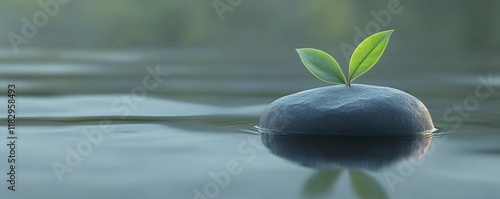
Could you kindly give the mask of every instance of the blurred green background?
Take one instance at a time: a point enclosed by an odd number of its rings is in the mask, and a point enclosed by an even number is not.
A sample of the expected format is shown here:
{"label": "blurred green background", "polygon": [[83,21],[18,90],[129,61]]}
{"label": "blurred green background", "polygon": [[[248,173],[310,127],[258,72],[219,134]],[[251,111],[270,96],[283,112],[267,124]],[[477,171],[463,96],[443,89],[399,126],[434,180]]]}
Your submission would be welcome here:
{"label": "blurred green background", "polygon": [[[303,46],[316,46],[335,51],[341,42],[353,43],[354,26],[364,30],[367,23],[375,19],[369,11],[387,10],[388,3],[399,3],[402,11],[393,15],[389,24],[381,29],[395,28],[397,43],[407,45],[408,49],[418,48],[437,49],[471,52],[479,51],[484,52],[498,51],[500,26],[497,20],[500,19],[500,2],[488,0],[468,1],[455,1],[451,0],[433,1],[386,0],[380,1],[318,0],[314,1],[282,0],[267,1],[263,0],[242,1],[240,5],[232,6],[224,0],[219,1],[230,6],[234,9],[225,13],[223,22],[219,18],[212,0],[109,0],[105,1],[91,0],[83,1],[73,0],[63,5],[55,16],[50,18],[48,24],[40,29],[36,37],[30,40],[27,47],[84,48],[104,48],[108,49],[141,48],[203,47],[241,49],[265,47],[288,49]],[[2,2],[0,10],[1,35],[6,35],[10,32],[19,33],[23,24],[20,18],[25,17],[31,20],[34,13],[42,10],[36,1],[30,0],[6,1]],[[1,38],[0,44],[5,47],[11,46],[6,36]]]}
{"label": "blurred green background", "polygon": [[[267,96],[266,100],[255,103],[267,103],[279,96],[325,84],[315,79],[302,65],[294,49],[304,47],[319,48],[333,55],[346,72],[350,53],[362,38],[380,30],[395,29],[387,50],[375,68],[356,82],[399,87],[407,92],[452,95],[452,91],[446,87],[465,86],[473,87],[476,77],[495,71],[500,62],[500,22],[500,2],[487,0],[469,1],[424,1],[396,0],[373,1],[321,0],[314,1],[282,0],[269,1],[259,0],[245,1],[207,0],[113,0],[101,1],[93,0],[79,1],[60,0],[65,4],[57,3],[57,9],[52,5],[56,0],[37,1],[29,0],[3,1],[0,10],[0,42],[1,48],[0,63],[18,63],[36,65],[37,70],[52,71],[91,70],[90,74],[74,71],[62,75],[42,76],[31,73],[11,72],[17,70],[29,71],[29,67],[10,65],[3,77],[4,81],[24,79],[34,80],[25,85],[26,95],[51,94],[77,94],[123,93],[138,83],[140,78],[139,72],[147,65],[159,65],[171,75],[161,89],[152,90],[152,95],[159,95],[186,100],[186,96],[199,102],[207,103],[207,99],[196,100],[202,97],[240,96],[246,98]],[[22,36],[27,21],[44,20],[39,14],[47,16],[45,6],[55,13],[45,19],[46,24],[37,28],[36,34],[18,45],[18,53],[12,47],[10,35]],[[220,16],[221,5],[230,8]],[[83,85],[95,84],[91,89]],[[96,70],[87,65],[96,65]],[[51,66],[40,66],[41,62]]]}

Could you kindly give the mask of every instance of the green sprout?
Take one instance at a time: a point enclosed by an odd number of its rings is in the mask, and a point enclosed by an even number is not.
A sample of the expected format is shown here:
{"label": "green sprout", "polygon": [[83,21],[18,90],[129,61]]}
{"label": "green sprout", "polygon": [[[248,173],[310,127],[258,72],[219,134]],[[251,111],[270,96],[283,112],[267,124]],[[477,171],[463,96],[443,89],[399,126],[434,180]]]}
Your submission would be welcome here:
{"label": "green sprout", "polygon": [[394,30],[388,30],[376,33],[363,40],[355,49],[351,57],[349,65],[349,79],[347,81],[337,61],[327,53],[317,49],[307,48],[296,49],[303,63],[310,72],[319,79],[326,82],[336,84],[344,84],[351,85],[352,81],[365,73],[375,65],[382,55],[388,43],[390,37]]}

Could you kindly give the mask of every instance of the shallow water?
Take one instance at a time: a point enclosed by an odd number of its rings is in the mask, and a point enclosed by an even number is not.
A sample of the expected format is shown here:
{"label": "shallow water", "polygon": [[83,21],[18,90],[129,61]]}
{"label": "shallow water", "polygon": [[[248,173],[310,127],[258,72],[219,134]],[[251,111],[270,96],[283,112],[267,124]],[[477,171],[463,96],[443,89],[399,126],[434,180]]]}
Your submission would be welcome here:
{"label": "shallow water", "polygon": [[[259,133],[256,128],[260,112],[272,101],[284,95],[307,89],[326,85],[309,74],[296,58],[294,52],[249,54],[201,49],[175,50],[102,52],[88,51],[42,51],[34,49],[17,56],[6,51],[0,59],[0,81],[4,87],[0,101],[6,103],[7,84],[16,83],[17,99],[17,171],[16,192],[7,191],[6,175],[2,175],[0,184],[7,198],[195,198],[198,191],[203,195],[197,198],[466,198],[498,198],[500,183],[500,124],[500,77],[494,69],[500,63],[498,59],[463,55],[461,63],[455,63],[445,55],[424,65],[396,52],[384,59],[368,74],[356,81],[362,83],[394,87],[414,95],[426,104],[439,131],[423,141],[418,153],[389,161],[383,158],[388,154],[373,155],[363,161],[355,160],[364,156],[350,155],[358,164],[335,164],[317,169],[280,156],[263,146]],[[0,146],[2,171],[7,171],[7,145]],[[0,118],[5,129],[6,111]],[[55,164],[67,170],[54,171]],[[386,143],[402,144],[395,140],[388,139]],[[375,168],[369,166],[376,163],[383,164]],[[0,139],[6,144],[6,133]],[[250,57],[262,57],[253,61]],[[219,176],[219,181],[210,176]]]}

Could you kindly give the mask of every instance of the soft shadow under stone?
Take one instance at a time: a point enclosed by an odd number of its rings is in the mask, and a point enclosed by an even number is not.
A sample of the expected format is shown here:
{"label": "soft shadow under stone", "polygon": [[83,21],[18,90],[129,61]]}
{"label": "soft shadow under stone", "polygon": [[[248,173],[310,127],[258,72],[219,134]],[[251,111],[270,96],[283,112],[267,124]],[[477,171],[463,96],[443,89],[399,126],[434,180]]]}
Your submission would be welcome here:
{"label": "soft shadow under stone", "polygon": [[294,134],[284,135],[265,131],[260,135],[263,143],[270,151],[273,154],[303,166],[316,169],[337,168],[359,169],[378,170],[396,163],[401,160],[417,158],[426,153],[431,143],[432,138],[431,134],[419,134],[403,136],[343,136],[321,135],[302,135]]}
{"label": "soft shadow under stone", "polygon": [[385,87],[355,84],[350,86],[342,85],[331,86],[312,89],[285,96],[271,103],[263,112],[260,118],[259,124],[259,128],[276,132],[302,134],[343,135],[406,135],[420,133],[434,130],[434,126],[432,120],[428,111],[424,104],[416,98],[409,94],[396,89]]}

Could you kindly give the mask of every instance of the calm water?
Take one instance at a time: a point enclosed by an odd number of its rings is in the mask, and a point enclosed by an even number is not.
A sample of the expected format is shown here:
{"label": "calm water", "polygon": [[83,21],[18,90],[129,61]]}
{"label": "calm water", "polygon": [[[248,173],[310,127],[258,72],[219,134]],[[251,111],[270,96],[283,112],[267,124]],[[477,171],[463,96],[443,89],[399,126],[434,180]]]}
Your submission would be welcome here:
{"label": "calm water", "polygon": [[[260,112],[271,102],[279,97],[299,91],[325,85],[308,73],[292,50],[254,53],[229,52],[201,49],[109,52],[105,51],[29,51],[16,55],[7,50],[1,52],[0,62],[1,102],[6,103],[6,84],[15,83],[17,90],[17,181],[16,192],[7,191],[7,175],[3,174],[0,182],[3,198],[21,199],[36,198],[166,198],[170,199],[215,198],[498,198],[500,194],[500,93],[499,59],[470,55],[457,58],[444,53],[438,58],[429,54],[405,55],[395,48],[369,73],[356,81],[362,83],[394,87],[414,95],[426,104],[439,131],[433,135],[405,141],[393,138],[357,141],[342,140],[340,149],[327,145],[339,140],[296,138],[265,138],[265,147],[256,128]],[[1,171],[7,172],[7,146],[1,145],[0,150]],[[2,117],[2,128],[6,128],[6,109]],[[323,149],[316,151],[308,151],[310,144]],[[6,144],[6,133],[2,130],[1,142]]]}

